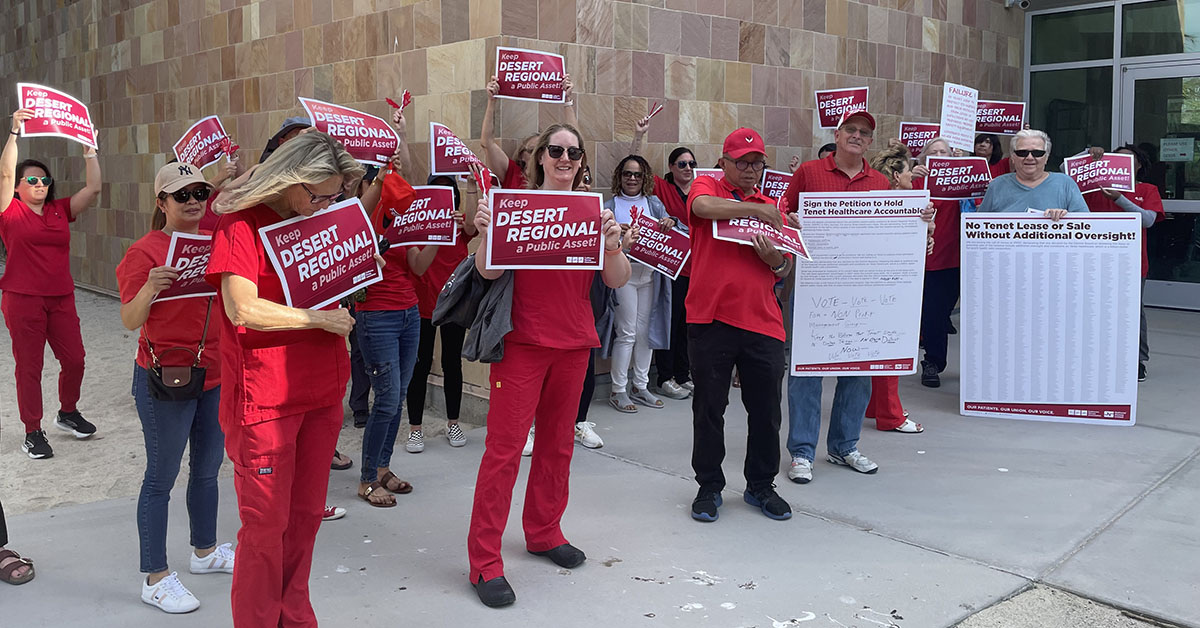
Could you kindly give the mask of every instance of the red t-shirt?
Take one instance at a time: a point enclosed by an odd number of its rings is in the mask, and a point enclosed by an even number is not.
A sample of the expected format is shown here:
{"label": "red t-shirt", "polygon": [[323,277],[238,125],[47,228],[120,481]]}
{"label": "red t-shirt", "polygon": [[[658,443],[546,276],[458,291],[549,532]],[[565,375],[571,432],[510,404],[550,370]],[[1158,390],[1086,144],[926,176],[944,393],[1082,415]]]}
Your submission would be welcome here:
{"label": "red t-shirt", "polygon": [[[1161,197],[1157,186],[1148,183],[1138,182],[1135,186],[1135,192],[1129,193],[1124,191],[1123,195],[1132,202],[1143,209],[1155,212],[1156,216],[1156,222],[1165,219],[1165,213]],[[1110,200],[1103,192],[1098,191],[1083,195],[1086,203],[1092,212],[1124,212],[1114,200]],[[1146,277],[1148,273],[1148,261],[1147,240],[1145,229],[1143,229],[1142,242],[1142,278]]]}
{"label": "red t-shirt", "polygon": [[862,165],[862,170],[852,178],[838,168],[834,154],[829,154],[825,158],[801,163],[792,176],[784,196],[787,201],[788,212],[795,212],[798,207],[798,193],[803,192],[838,192],[888,190],[891,186],[886,176],[870,167],[864,158]]}
{"label": "red t-shirt", "polygon": [[220,193],[220,189],[213,189],[206,203],[206,208],[199,224],[199,229],[208,232],[215,230],[219,217],[213,209],[214,202]]}
{"label": "red t-shirt", "polygon": [[1011,162],[1009,158],[1004,158],[994,163],[989,164],[989,168],[991,176],[994,179],[1000,176],[1011,172]]}
{"label": "red t-shirt", "polygon": [[[665,179],[656,175],[654,191],[656,196],[662,201],[669,215],[677,219],[685,228],[690,224],[686,197],[682,195],[678,187]],[[690,256],[682,268],[680,277],[689,277],[691,272],[691,261]]]}
{"label": "red t-shirt", "polygon": [[[190,366],[194,360],[193,355],[185,351],[167,351],[173,347],[196,351],[204,325],[206,314],[210,318],[200,365],[207,369],[204,389],[208,390],[220,385],[219,334],[219,317],[225,317],[221,302],[213,298],[211,316],[208,312],[210,299],[205,298],[185,298],[152,303],[147,320],[140,329],[136,363],[145,369],[152,365],[147,337],[148,332],[160,361],[163,366]],[[165,264],[171,237],[162,231],[153,230],[132,244],[116,268],[121,304],[132,302],[146,282],[151,269]]]}
{"label": "red t-shirt", "polygon": [[[222,370],[226,377],[221,400],[222,421],[236,421],[241,424],[251,424],[340,404],[349,378],[349,352],[345,338],[319,329],[273,331],[269,332],[234,326],[227,316],[213,316],[220,325]],[[222,300],[221,280],[224,273],[233,273],[257,285],[258,297],[279,304],[286,303],[281,282],[265,252],[258,229],[285,220],[264,204],[220,216],[205,279],[217,289]],[[322,309],[336,309],[336,303]]]}
{"label": "red t-shirt", "polygon": [[[691,257],[693,265],[686,303],[686,319],[688,323],[707,324],[719,321],[735,327],[784,341],[786,337],[780,307],[775,297],[774,288],[777,278],[759,257],[753,247],[716,239],[713,235],[712,221],[691,213]],[[711,177],[697,177],[691,186],[687,206],[690,213],[695,199],[701,196],[712,196],[735,200],[735,188],[723,179],[719,181]],[[744,197],[742,201],[775,205],[774,200],[757,190],[752,195]]]}
{"label": "red t-shirt", "polygon": [[525,189],[527,180],[522,169],[514,160],[510,159],[506,173],[500,187],[504,189]]}
{"label": "red t-shirt", "polygon": [[[930,271],[951,269],[960,267],[960,242],[961,238],[960,219],[960,202],[956,200],[932,200],[936,211],[933,252],[925,258],[925,270]],[[924,188],[924,178],[915,178],[913,182],[913,189],[919,190]]]}
{"label": "red t-shirt", "polygon": [[3,274],[0,278],[0,290],[35,296],[61,296],[70,294],[75,290],[70,268],[70,234],[68,223],[75,221],[71,214],[69,197],[44,203],[41,217],[20,200],[14,197],[7,209],[0,216],[0,236],[7,250],[7,260]]}
{"label": "red t-shirt", "polygon": [[595,321],[590,300],[590,294],[594,273],[580,270],[516,270],[513,278],[512,315],[513,328],[504,340],[554,349],[596,348],[600,346],[595,327]]}
{"label": "red t-shirt", "polygon": [[387,311],[406,310],[418,304],[418,298],[412,275],[408,267],[407,258],[408,247],[394,246],[382,255],[386,263],[383,269],[383,280],[366,287],[366,300],[356,305],[358,311]]}
{"label": "red t-shirt", "polygon": [[446,282],[455,269],[469,254],[468,245],[471,238],[460,227],[455,246],[437,246],[437,252],[431,264],[423,275],[413,277],[417,295],[420,315],[422,319],[431,319],[439,295]]}

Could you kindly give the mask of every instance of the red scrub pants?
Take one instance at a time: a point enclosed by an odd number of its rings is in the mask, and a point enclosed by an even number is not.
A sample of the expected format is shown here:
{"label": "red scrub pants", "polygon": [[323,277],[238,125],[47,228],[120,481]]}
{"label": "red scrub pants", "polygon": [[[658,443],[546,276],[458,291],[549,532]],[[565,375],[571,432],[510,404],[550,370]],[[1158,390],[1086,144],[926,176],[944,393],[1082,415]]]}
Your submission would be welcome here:
{"label": "red scrub pants", "polygon": [[905,420],[903,407],[900,401],[898,390],[899,378],[894,376],[871,377],[872,391],[870,399],[865,415],[870,418],[874,418],[876,422],[876,429],[882,431],[891,431],[903,424]]}
{"label": "red scrub pants", "polygon": [[231,593],[234,628],[317,627],[317,620],[309,600],[309,579],[315,538],[321,524],[329,480],[329,466],[342,422],[341,401],[334,405],[248,425],[241,425],[241,417],[231,412],[222,412],[221,420],[227,452],[235,468],[235,487],[241,521]]}
{"label": "red scrub pants", "polygon": [[74,412],[77,408],[84,371],[85,352],[73,293],[60,296],[37,296],[4,291],[0,301],[0,307],[10,334],[15,367],[16,391],[18,411],[27,433],[42,429],[43,407],[41,379],[43,370],[45,346],[48,342],[55,357],[61,365],[58,384],[60,409],[64,412]]}
{"label": "red scrub pants", "polygon": [[568,501],[570,461],[573,453],[575,421],[590,349],[563,350],[511,342],[505,345],[504,359],[491,365],[491,388],[485,447],[476,484],[468,542],[471,582],[493,579],[504,575],[501,545],[511,506],[513,490],[519,469],[522,449],[535,416],[537,426],[523,513],[523,524],[527,550],[544,552],[567,542],[559,526]]}

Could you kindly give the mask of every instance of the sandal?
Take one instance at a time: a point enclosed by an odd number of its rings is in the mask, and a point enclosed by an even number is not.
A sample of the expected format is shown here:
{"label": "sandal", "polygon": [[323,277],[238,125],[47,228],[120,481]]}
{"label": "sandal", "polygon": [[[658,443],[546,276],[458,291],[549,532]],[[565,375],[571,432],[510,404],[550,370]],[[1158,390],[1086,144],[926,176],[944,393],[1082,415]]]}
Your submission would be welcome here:
{"label": "sandal", "polygon": [[353,460],[347,456],[342,455],[339,451],[335,450],[333,459],[331,463],[331,470],[345,470],[350,469],[353,465]]}
{"label": "sandal", "polygon": [[624,392],[613,392],[608,401],[609,405],[619,412],[629,414],[637,413],[638,409],[630,399],[628,395]]}
{"label": "sandal", "polygon": [[893,429],[892,431],[909,434],[915,434],[923,432],[924,430],[921,424],[912,421],[906,418],[905,421],[899,426]]}
{"label": "sandal", "polygon": [[[384,488],[380,482],[377,481],[370,484],[364,492],[357,494],[361,499],[369,503],[371,506],[381,508],[390,508],[396,506],[396,501],[393,495]],[[384,496],[381,502],[370,498],[377,490],[382,491]]]}
{"label": "sandal", "polygon": [[664,407],[664,402],[660,399],[650,393],[648,389],[638,389],[635,387],[630,397],[635,403],[651,408],[660,409]]}
{"label": "sandal", "polygon": [[[5,549],[0,550],[0,562],[12,559],[6,566],[0,568],[0,580],[9,584],[16,585],[24,584],[34,579],[35,573],[32,559],[23,558],[13,550]],[[23,567],[28,567],[28,571],[23,576],[15,576],[16,572]]]}
{"label": "sandal", "polygon": [[385,489],[394,494],[407,494],[413,492],[413,487],[409,482],[402,480],[389,470],[381,477],[379,481]]}

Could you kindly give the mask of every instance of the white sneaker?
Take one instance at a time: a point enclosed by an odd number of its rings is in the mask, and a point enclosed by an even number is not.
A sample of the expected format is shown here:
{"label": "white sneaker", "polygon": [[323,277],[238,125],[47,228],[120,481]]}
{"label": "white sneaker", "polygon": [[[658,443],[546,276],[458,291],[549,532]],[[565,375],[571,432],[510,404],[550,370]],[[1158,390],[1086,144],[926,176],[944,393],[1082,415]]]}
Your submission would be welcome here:
{"label": "white sneaker", "polygon": [[226,573],[232,575],[234,568],[235,553],[230,542],[216,547],[212,553],[202,559],[193,552],[190,556],[189,572],[194,574]]}
{"label": "white sneaker", "polygon": [[461,447],[466,445],[467,441],[465,434],[457,422],[448,426],[446,435],[450,445],[453,447]]}
{"label": "white sneaker", "polygon": [[680,400],[688,398],[692,393],[672,380],[666,380],[660,388],[661,393],[665,396],[672,399]]}
{"label": "white sneaker", "polygon": [[788,479],[796,483],[807,484],[812,480],[812,461],[806,459],[802,457],[794,456],[792,458],[791,467],[788,472]]}
{"label": "white sneaker", "polygon": [[828,454],[827,458],[829,462],[843,466],[848,466],[853,470],[865,474],[874,474],[878,469],[878,465],[867,458],[856,450],[854,450],[843,456],[838,456],[834,454]]}
{"label": "white sneaker", "polygon": [[690,392],[694,393],[694,381],[690,380],[686,382],[678,385]]}
{"label": "white sneaker", "polygon": [[577,422],[575,425],[575,439],[587,448],[594,449],[603,447],[603,441],[594,430],[595,422]]}
{"label": "white sneaker", "polygon": [[154,585],[150,585],[143,578],[141,599],[144,603],[154,606],[167,613],[174,614],[188,613],[198,609],[200,602],[179,580],[175,571]]}
{"label": "white sneaker", "polygon": [[405,446],[407,452],[412,453],[420,453],[424,451],[423,435],[422,431],[418,429],[411,430]]}
{"label": "white sneaker", "polygon": [[535,426],[531,426],[528,434],[526,443],[522,451],[522,456],[528,457],[532,455],[534,446],[535,432]]}
{"label": "white sneaker", "polygon": [[323,521],[331,521],[340,519],[345,516],[347,511],[342,507],[327,505],[323,512]]}

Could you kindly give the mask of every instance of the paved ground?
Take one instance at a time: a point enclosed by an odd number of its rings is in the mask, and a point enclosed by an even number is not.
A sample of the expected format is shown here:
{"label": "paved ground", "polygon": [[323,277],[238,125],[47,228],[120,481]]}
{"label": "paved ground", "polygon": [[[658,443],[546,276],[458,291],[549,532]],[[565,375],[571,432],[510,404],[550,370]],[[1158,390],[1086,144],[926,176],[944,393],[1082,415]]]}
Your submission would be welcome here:
{"label": "paved ground", "polygon": [[[346,519],[326,524],[319,537],[312,578],[312,598],[323,625],[647,626],[780,627],[811,625],[949,627],[1038,583],[1044,585],[971,619],[965,626],[1019,628],[1039,626],[1138,626],[1120,613],[1079,599],[1056,588],[1188,626],[1200,626],[1200,426],[1194,409],[1200,405],[1200,315],[1153,310],[1151,379],[1140,388],[1138,427],[1118,428],[963,418],[957,415],[957,375],[951,366],[940,390],[923,389],[914,377],[902,382],[901,393],[912,416],[928,428],[921,436],[866,431],[860,448],[882,466],[878,475],[864,476],[818,461],[813,484],[798,486],[780,478],[780,491],[800,515],[787,522],[772,522],[741,502],[744,413],[736,401],[729,409],[726,506],[716,524],[696,524],[686,515],[696,487],[690,479],[690,411],[682,401],[627,417],[596,403],[592,412],[607,446],[597,451],[577,449],[572,476],[572,500],[563,523],[570,539],[590,555],[586,565],[569,573],[523,551],[518,509],[506,535],[507,573],[518,594],[518,605],[498,612],[480,606],[466,583],[465,535],[484,430],[472,430],[467,448],[452,451],[443,440],[430,440],[423,455],[398,454],[397,466],[417,487],[392,510],[376,510],[352,498],[355,472],[333,473],[329,498],[351,510]],[[0,588],[5,626],[158,626],[165,618],[139,602],[133,495],[11,516],[12,546],[38,560],[39,579],[21,588]],[[177,626],[228,626],[228,577],[183,575],[204,605],[195,614],[170,620]],[[178,495],[172,506],[170,549],[174,567],[186,564],[186,512]],[[231,539],[236,529],[234,496],[228,479],[222,483],[221,537]],[[111,377],[113,387],[128,386],[126,369],[88,377]],[[21,490],[52,492],[55,486],[39,484]],[[346,428],[345,443],[358,437]]]}

